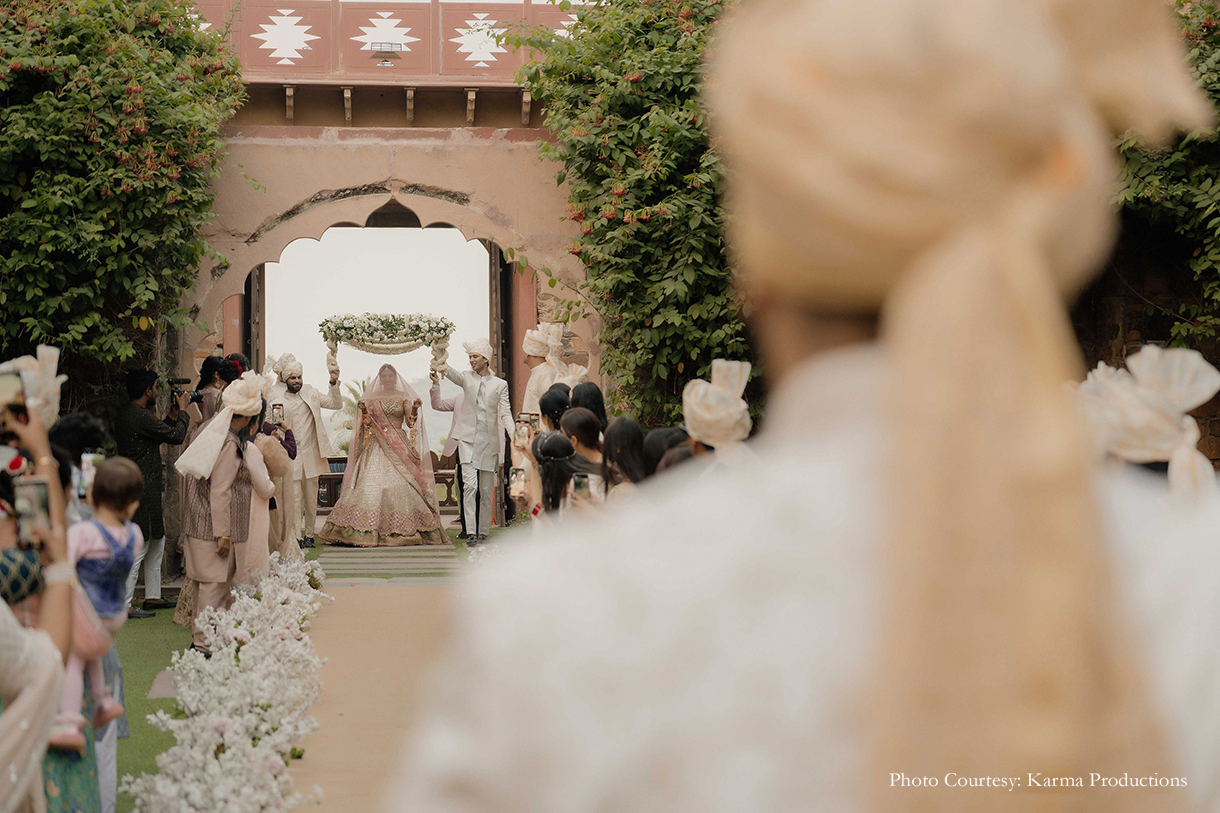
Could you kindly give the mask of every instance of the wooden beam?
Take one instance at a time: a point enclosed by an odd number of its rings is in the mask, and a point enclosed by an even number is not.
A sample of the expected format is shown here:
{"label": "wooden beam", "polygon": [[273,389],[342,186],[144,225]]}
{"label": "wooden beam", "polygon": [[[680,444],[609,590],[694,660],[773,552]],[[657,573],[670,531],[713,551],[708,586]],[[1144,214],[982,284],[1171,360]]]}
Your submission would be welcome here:
{"label": "wooden beam", "polygon": [[466,125],[470,127],[474,126],[475,106],[476,96],[478,91],[477,88],[465,88],[467,98],[466,115]]}
{"label": "wooden beam", "polygon": [[345,113],[345,121],[346,125],[350,126],[352,122],[352,87],[342,87]]}
{"label": "wooden beam", "polygon": [[527,90],[522,90],[521,126],[528,126],[530,122],[531,112],[531,93]]}
{"label": "wooden beam", "polygon": [[293,123],[294,119],[294,103],[295,87],[291,85],[284,85],[285,95],[285,101],[286,119],[289,124]]}
{"label": "wooden beam", "polygon": [[412,125],[414,121],[415,95],[415,87],[404,87],[407,125]]}

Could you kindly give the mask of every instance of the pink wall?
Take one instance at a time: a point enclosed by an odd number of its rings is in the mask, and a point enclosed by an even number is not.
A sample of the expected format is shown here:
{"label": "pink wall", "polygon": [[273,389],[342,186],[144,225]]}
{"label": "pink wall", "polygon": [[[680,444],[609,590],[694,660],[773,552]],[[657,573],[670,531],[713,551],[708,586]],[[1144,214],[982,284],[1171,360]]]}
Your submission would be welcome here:
{"label": "pink wall", "polygon": [[244,315],[244,294],[237,294],[227,298],[223,303],[223,352],[226,356],[230,354],[243,352],[245,332]]}
{"label": "pink wall", "polygon": [[511,338],[513,350],[514,367],[510,370],[514,417],[521,409],[525,390],[531,371],[524,361],[524,353],[521,348],[526,331],[537,327],[538,320],[535,272],[527,271],[525,275],[514,275],[511,290],[512,319],[513,333]]}

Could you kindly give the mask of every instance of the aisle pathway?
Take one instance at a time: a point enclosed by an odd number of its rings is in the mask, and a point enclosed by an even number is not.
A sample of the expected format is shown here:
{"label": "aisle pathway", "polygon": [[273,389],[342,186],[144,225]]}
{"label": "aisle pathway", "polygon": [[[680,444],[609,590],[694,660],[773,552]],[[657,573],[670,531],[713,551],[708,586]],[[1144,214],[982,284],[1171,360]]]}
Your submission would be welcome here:
{"label": "aisle pathway", "polygon": [[[328,813],[373,813],[395,778],[404,741],[418,713],[425,684],[439,656],[448,631],[451,586],[435,583],[435,579],[406,576],[408,583],[396,583],[400,580],[371,579],[366,583],[342,585],[328,564],[323,564],[331,575],[324,589],[336,598],[312,620],[310,634],[320,656],[328,659],[322,670],[323,698],[312,708],[321,728],[305,740],[305,756],[292,767],[296,788],[306,793],[317,783],[325,792],[321,805],[307,810]],[[382,555],[375,551],[356,551],[368,560]],[[366,568],[381,560],[357,563]]]}
{"label": "aisle pathway", "polygon": [[411,583],[446,582],[456,573],[461,561],[455,547],[451,544],[440,546],[416,546],[392,548],[371,548],[367,549],[326,546],[319,555],[319,561],[327,575],[329,585],[346,586],[367,582],[376,584],[388,579],[393,583]]}

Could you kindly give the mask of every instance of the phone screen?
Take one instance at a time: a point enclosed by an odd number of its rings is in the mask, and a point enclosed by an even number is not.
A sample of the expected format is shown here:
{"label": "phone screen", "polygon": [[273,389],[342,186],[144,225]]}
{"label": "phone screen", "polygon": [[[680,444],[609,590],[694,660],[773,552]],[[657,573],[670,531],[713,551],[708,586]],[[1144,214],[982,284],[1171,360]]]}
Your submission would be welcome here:
{"label": "phone screen", "polygon": [[284,422],[284,406],[281,404],[273,404],[271,407],[271,411],[272,423],[276,424]]}
{"label": "phone screen", "polygon": [[581,473],[577,473],[572,475],[572,486],[574,493],[587,499],[590,495],[589,478],[588,474]]}
{"label": "phone screen", "polygon": [[540,413],[529,413],[529,424],[534,432],[538,432],[540,429]]}
{"label": "phone screen", "polygon": [[105,459],[104,453],[86,452],[82,454],[81,467],[81,473],[78,491],[78,497],[82,499],[86,497],[95,477],[97,468]]}
{"label": "phone screen", "polygon": [[13,405],[24,405],[25,401],[23,384],[20,376],[17,372],[0,374],[0,410]]}
{"label": "phone screen", "polygon": [[45,478],[24,477],[14,483],[14,508],[18,516],[18,540],[21,545],[27,547],[35,545],[37,540],[33,532],[35,528],[50,529],[49,503],[49,484]]}
{"label": "phone screen", "polygon": [[529,423],[518,423],[516,427],[514,439],[514,445],[520,449],[524,449],[529,440]]}
{"label": "phone screen", "polygon": [[514,467],[510,469],[509,482],[509,486],[510,496],[517,498],[524,496],[525,484],[525,470],[520,467]]}

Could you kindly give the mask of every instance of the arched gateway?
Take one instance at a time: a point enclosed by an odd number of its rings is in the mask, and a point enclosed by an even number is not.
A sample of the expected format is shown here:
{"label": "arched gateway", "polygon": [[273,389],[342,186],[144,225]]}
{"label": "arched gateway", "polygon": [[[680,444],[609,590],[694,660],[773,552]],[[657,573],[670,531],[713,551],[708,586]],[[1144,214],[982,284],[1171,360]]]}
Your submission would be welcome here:
{"label": "arched gateway", "polygon": [[[266,352],[262,269],[296,239],[318,239],[331,226],[457,228],[467,239],[484,241],[490,256],[489,332],[517,402],[528,374],[518,352],[523,331],[549,316],[556,297],[570,296],[584,269],[566,250],[575,232],[566,217],[566,191],[554,182],[555,167],[539,160],[536,143],[547,135],[533,102],[511,79],[522,57],[497,45],[493,33],[516,21],[562,28],[574,18],[551,4],[486,2],[305,0],[276,4],[247,0],[235,14],[230,2],[199,2],[201,25],[221,27],[231,20],[230,38],[241,58],[250,99],[226,129],[228,154],[216,186],[216,218],[204,236],[225,261],[205,266],[187,304],[211,333],[188,328],[178,349],[181,369],[189,369],[200,353],[243,350],[258,363]],[[596,326],[583,321],[570,327],[581,363],[597,371]],[[506,248],[555,273],[561,283],[553,289],[531,274],[520,275],[505,254]]]}

